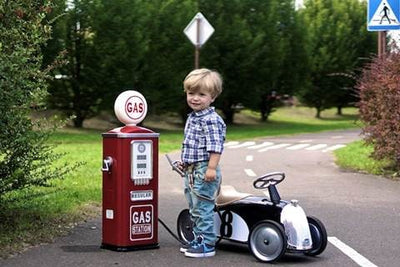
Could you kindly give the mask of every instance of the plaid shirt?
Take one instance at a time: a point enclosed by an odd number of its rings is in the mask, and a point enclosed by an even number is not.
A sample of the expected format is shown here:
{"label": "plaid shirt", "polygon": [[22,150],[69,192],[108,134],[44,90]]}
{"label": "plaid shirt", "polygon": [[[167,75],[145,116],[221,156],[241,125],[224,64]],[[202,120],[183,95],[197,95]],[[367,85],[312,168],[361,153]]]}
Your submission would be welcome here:
{"label": "plaid shirt", "polygon": [[206,109],[196,112],[192,112],[190,113],[186,122],[184,133],[184,140],[182,144],[182,153],[181,157],[183,163],[190,164],[202,161],[208,161],[210,152],[222,154],[223,146],[225,140],[226,130],[226,126],[223,120],[215,111],[215,107],[210,107]]}

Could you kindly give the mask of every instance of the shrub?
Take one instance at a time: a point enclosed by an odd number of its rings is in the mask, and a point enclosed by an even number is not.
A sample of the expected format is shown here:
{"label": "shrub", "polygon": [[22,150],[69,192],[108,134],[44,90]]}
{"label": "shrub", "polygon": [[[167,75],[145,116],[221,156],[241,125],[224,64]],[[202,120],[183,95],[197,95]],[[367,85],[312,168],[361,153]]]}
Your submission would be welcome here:
{"label": "shrub", "polygon": [[358,82],[357,87],[359,89],[360,97],[359,107],[361,119],[365,124],[363,131],[367,143],[373,145],[374,149],[371,156],[376,160],[387,159],[394,163],[395,170],[400,170],[400,52],[397,50],[380,58],[374,58],[370,64],[363,70],[361,78]]}
{"label": "shrub", "polygon": [[8,192],[22,189],[35,185],[44,186],[52,179],[62,177],[70,168],[66,166],[55,167],[53,163],[60,155],[53,152],[52,148],[46,142],[51,131],[45,120],[33,121],[30,116],[33,109],[43,108],[43,100],[47,92],[47,70],[42,68],[42,56],[41,49],[46,43],[50,35],[51,28],[45,21],[46,13],[50,12],[51,8],[48,4],[43,4],[44,1],[20,1],[0,1],[0,130],[0,198]]}

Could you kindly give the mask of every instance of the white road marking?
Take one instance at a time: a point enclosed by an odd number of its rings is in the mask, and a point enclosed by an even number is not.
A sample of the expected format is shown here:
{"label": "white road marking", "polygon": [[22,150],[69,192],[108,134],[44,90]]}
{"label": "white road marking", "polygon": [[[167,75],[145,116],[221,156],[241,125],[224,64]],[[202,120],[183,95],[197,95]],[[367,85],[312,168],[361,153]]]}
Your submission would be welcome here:
{"label": "white road marking", "polygon": [[253,161],[253,155],[247,155],[246,157],[246,161],[251,162],[249,161]]}
{"label": "white road marking", "polygon": [[277,149],[289,146],[292,144],[276,144],[278,145],[271,146],[258,150],[258,152],[264,152],[268,150]]}
{"label": "white road marking", "polygon": [[286,148],[286,149],[291,150],[297,150],[310,146],[310,144],[296,144],[298,145],[294,145]]}
{"label": "white road marking", "polygon": [[335,237],[328,237],[328,241],[333,245],[340,250],[358,264],[359,266],[364,267],[378,267],[366,258],[350,247]]}
{"label": "white road marking", "polygon": [[263,142],[263,143],[256,145],[254,145],[246,148],[250,149],[258,149],[264,147],[273,145],[275,143],[269,142]]}
{"label": "white road marking", "polygon": [[314,145],[310,147],[306,148],[306,150],[316,150],[321,149],[327,147],[327,144],[316,144],[318,145]]}
{"label": "white road marking", "polygon": [[307,139],[309,140],[304,140],[298,141],[301,143],[309,143],[313,141],[312,139]]}
{"label": "white road marking", "polygon": [[339,144],[338,145],[334,145],[327,148],[321,151],[324,152],[333,151],[340,148],[344,147],[347,145]]}
{"label": "white road marking", "polygon": [[240,143],[237,141],[230,141],[226,143],[225,142],[224,146],[227,147],[234,145],[236,145]]}
{"label": "white road marking", "polygon": [[240,144],[229,146],[229,148],[238,148],[250,146],[254,145],[256,143],[253,141],[246,141],[248,142],[244,142]]}
{"label": "white road marking", "polygon": [[338,139],[343,138],[343,136],[332,136],[331,139]]}
{"label": "white road marking", "polygon": [[286,147],[287,150],[298,150],[303,149],[313,151],[323,149],[322,152],[334,151],[335,150],[347,146],[343,144],[339,144],[333,145],[328,147],[328,144],[318,144],[314,145],[310,144],[303,144],[304,142],[313,140],[302,140],[301,142],[302,144],[290,144],[284,143],[276,144],[272,142],[267,141],[259,144],[253,141],[240,142],[236,141],[231,141],[224,144],[224,147],[234,149],[239,148],[256,149],[260,152],[264,152],[270,150],[278,149]]}
{"label": "white road marking", "polygon": [[253,170],[249,169],[244,169],[245,173],[249,176],[251,177],[255,177],[256,175]]}

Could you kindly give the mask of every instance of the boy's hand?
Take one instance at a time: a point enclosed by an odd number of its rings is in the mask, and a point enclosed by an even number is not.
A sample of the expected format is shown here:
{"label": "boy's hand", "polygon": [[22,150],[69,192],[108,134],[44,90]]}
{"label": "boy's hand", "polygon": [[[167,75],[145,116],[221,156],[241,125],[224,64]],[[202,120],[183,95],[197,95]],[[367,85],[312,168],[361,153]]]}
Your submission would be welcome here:
{"label": "boy's hand", "polygon": [[179,170],[184,171],[184,164],[182,162],[178,161],[176,161],[176,166]]}
{"label": "boy's hand", "polygon": [[216,171],[220,158],[220,154],[216,153],[210,153],[210,157],[207,170],[206,171],[204,179],[208,182],[214,181],[216,178]]}
{"label": "boy's hand", "polygon": [[211,168],[207,168],[205,175],[205,181],[210,182],[215,180],[216,178],[216,170]]}

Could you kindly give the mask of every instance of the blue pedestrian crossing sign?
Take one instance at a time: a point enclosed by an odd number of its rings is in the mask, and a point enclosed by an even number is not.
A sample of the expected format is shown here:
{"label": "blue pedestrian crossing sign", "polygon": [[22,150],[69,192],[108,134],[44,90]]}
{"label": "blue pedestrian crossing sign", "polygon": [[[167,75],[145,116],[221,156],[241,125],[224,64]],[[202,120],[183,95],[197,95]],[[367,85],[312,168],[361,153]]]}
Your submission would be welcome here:
{"label": "blue pedestrian crossing sign", "polygon": [[368,31],[383,31],[400,29],[399,15],[400,13],[400,0],[369,0],[368,2],[367,23],[368,21],[367,27]]}
{"label": "blue pedestrian crossing sign", "polygon": [[400,13],[400,0],[368,0],[368,15],[367,13],[368,20],[368,31],[381,31],[396,30],[400,29],[399,15]]}

